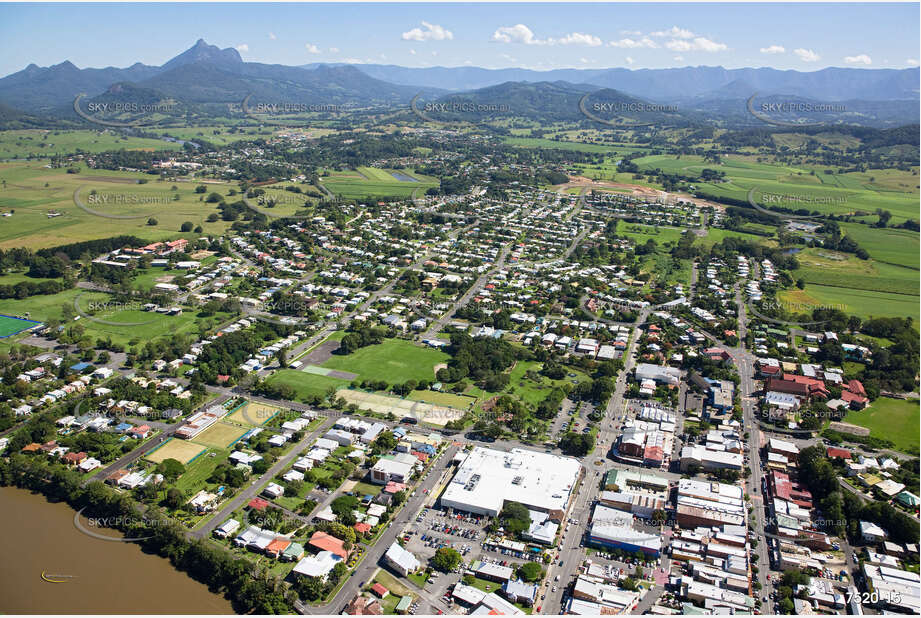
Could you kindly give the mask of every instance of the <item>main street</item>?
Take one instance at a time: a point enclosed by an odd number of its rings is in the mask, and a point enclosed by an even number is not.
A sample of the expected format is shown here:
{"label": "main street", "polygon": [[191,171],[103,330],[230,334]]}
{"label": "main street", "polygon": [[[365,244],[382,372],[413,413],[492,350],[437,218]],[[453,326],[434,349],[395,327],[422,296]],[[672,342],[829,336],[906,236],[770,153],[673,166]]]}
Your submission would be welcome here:
{"label": "main street", "polygon": [[[623,354],[624,367],[616,379],[614,392],[609,400],[596,437],[596,449],[583,459],[585,475],[571,504],[567,519],[572,519],[574,523],[562,522],[563,532],[559,547],[559,558],[548,567],[547,575],[539,594],[546,594],[546,590],[556,583],[557,591],[548,593],[542,608],[542,613],[557,614],[561,611],[566,588],[579,571],[585,555],[582,545],[587,529],[593,503],[600,492],[601,474],[609,467],[606,454],[620,433],[619,424],[615,421],[625,408],[624,396],[627,386],[627,379],[635,364],[635,353],[641,334],[641,329],[652,309],[648,307],[640,311],[634,324],[627,350]],[[560,582],[554,581],[558,574]],[[596,460],[600,460],[600,464],[596,465]]]}

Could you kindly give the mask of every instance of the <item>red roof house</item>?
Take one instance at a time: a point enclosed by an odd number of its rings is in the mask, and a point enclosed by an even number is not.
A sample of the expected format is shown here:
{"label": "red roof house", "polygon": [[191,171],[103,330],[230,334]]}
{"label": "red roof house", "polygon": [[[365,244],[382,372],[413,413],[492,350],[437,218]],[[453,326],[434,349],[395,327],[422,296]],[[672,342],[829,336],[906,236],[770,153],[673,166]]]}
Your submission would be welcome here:
{"label": "red roof house", "polygon": [[321,551],[329,551],[343,558],[344,559],[348,557],[349,553],[343,546],[343,541],[333,536],[321,531],[316,531],[308,541],[309,545]]}

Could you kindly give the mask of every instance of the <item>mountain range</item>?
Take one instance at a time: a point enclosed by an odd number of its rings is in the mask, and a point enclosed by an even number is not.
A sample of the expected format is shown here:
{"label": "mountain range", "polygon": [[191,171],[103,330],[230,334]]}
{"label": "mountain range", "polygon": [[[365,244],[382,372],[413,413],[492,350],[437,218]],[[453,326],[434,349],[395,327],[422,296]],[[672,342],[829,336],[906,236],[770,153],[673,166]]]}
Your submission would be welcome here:
{"label": "mountain range", "polygon": [[[801,101],[836,102],[846,112],[825,114],[822,122],[847,122],[879,127],[918,122],[919,70],[829,68],[814,72],[782,71],[769,68],[726,69],[721,67],[689,67],[669,69],[562,69],[546,71],[468,67],[409,68],[390,65],[316,64],[297,66],[244,62],[235,48],[220,49],[201,40],[159,67],[136,63],[126,68],[78,68],[69,61],[47,67],[29,66],[0,80],[0,123],[32,126],[38,119],[51,117],[80,122],[73,108],[76,96],[85,93],[84,105],[124,102],[151,103],[169,101],[179,113],[226,114],[228,104],[237,104],[251,96],[254,103],[317,105],[346,105],[358,108],[387,108],[407,112],[411,101],[424,98],[443,120],[493,117],[491,110],[505,105],[505,113],[543,121],[576,120],[586,115],[578,106],[587,94],[598,108],[617,106],[624,108],[669,104],[682,111],[644,113],[643,121],[694,123],[705,121],[751,125],[753,118],[745,112],[745,100],[758,93],[760,97],[794,97]],[[473,116],[443,110],[477,108]]]}

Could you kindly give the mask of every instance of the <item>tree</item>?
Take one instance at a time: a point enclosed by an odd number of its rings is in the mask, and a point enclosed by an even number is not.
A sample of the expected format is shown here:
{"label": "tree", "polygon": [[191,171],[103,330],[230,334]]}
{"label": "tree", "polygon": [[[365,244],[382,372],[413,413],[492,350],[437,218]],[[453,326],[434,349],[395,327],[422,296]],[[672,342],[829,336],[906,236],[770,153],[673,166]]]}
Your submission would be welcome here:
{"label": "tree", "polygon": [[147,225],[150,226],[154,226],[158,225],[158,220],[152,217],[147,220]]}
{"label": "tree", "polygon": [[180,228],[181,233],[182,232],[189,232],[193,230],[194,226],[193,222],[185,221],[187,222],[183,222]]}
{"label": "tree", "polygon": [[538,581],[543,575],[543,570],[539,564],[535,562],[530,562],[522,564],[518,567],[517,571],[519,578],[527,582]]}
{"label": "tree", "polygon": [[433,557],[430,561],[432,566],[437,569],[444,572],[451,572],[461,564],[462,560],[461,554],[455,549],[447,547],[443,547],[438,549]]}
{"label": "tree", "polygon": [[174,458],[167,458],[158,465],[156,469],[157,473],[161,474],[169,481],[174,481],[185,472],[185,468],[183,464]]}
{"label": "tree", "polygon": [[507,501],[499,515],[500,522],[508,534],[517,535],[529,529],[530,525],[530,514],[527,508],[520,503],[513,501]]}
{"label": "tree", "polygon": [[396,447],[397,443],[396,439],[392,432],[388,431],[382,431],[372,444],[374,450],[381,453],[385,453],[390,451]]}

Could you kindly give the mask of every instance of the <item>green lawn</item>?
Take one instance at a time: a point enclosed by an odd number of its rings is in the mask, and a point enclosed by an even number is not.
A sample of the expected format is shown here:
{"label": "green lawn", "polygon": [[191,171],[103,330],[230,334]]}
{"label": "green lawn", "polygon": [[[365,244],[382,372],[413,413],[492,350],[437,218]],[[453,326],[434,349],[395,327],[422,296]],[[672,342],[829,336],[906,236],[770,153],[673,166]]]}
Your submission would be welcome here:
{"label": "green lawn", "polygon": [[858,411],[851,411],[845,416],[844,421],[870,429],[872,436],[892,441],[898,450],[913,455],[917,455],[919,451],[919,403],[917,399],[905,400],[886,398],[879,398],[870,406],[864,410]]}
{"label": "green lawn", "polygon": [[361,348],[349,355],[334,355],[321,366],[328,368],[358,374],[359,378],[385,381],[389,384],[402,383],[411,379],[418,380],[433,380],[435,376],[434,367],[441,363],[446,363],[450,357],[446,353],[430,348],[422,347],[411,342],[397,339],[389,339],[380,344]]}
{"label": "green lawn", "polygon": [[283,369],[277,371],[266,380],[271,384],[286,384],[294,388],[297,398],[301,400],[314,396],[325,397],[329,388],[337,389],[349,386],[349,381],[313,374],[298,370],[288,369]]}

